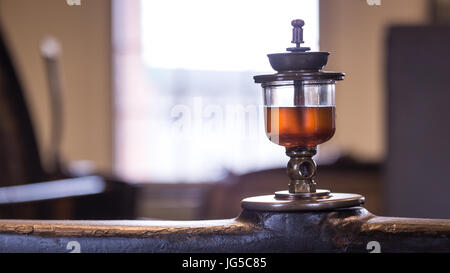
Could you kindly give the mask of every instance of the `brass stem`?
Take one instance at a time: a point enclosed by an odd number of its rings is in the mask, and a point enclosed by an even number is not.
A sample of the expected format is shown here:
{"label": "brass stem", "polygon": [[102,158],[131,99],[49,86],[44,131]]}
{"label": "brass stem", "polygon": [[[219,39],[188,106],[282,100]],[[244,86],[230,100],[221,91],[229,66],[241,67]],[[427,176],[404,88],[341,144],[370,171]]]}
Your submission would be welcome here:
{"label": "brass stem", "polygon": [[315,145],[314,147],[295,147],[286,149],[286,153],[290,158],[287,166],[287,170],[288,176],[290,180],[289,187],[289,192],[292,193],[306,193],[304,192],[315,193],[316,191],[316,184],[313,179],[316,174],[316,169],[317,167],[315,162],[312,158],[317,152]]}

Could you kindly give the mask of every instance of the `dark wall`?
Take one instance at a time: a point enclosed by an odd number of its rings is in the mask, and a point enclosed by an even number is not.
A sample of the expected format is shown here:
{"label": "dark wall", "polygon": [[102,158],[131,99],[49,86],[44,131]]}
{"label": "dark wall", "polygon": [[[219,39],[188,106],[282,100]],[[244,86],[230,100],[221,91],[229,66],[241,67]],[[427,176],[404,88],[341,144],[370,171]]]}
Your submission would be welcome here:
{"label": "dark wall", "polygon": [[418,27],[394,27],[390,29],[388,38],[387,75],[388,129],[388,156],[386,166],[386,212],[390,215],[396,216],[417,217],[450,218],[450,61],[450,27],[440,26],[422,26]]}

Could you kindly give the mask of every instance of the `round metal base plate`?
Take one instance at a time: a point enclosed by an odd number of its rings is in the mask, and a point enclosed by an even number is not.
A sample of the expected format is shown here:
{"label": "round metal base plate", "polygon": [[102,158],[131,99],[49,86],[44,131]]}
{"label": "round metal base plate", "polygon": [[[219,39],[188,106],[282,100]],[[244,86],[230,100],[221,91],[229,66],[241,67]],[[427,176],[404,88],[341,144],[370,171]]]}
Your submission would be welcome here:
{"label": "round metal base plate", "polygon": [[287,190],[283,191],[279,191],[275,192],[275,198],[278,199],[296,199],[315,198],[323,198],[329,196],[330,192],[329,190],[318,189],[316,192],[312,193],[307,192],[297,193],[291,193]]}
{"label": "round metal base plate", "polygon": [[326,210],[356,206],[360,206],[364,203],[365,199],[364,197],[358,194],[338,193],[330,193],[327,197],[307,198],[285,199],[276,199],[274,195],[270,195],[251,197],[245,199],[240,202],[243,209],[263,211],[272,211],[276,212],[287,211],[311,211]]}

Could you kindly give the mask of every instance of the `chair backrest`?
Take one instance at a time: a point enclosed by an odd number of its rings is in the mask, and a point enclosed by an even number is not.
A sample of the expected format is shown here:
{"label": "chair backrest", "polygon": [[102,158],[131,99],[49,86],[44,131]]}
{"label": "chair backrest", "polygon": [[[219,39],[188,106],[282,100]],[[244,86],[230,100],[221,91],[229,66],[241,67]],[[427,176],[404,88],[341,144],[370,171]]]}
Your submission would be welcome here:
{"label": "chair backrest", "polygon": [[4,38],[0,30],[0,174],[0,186],[17,185],[40,181],[45,178],[44,172],[42,167],[37,144],[28,109],[25,101],[23,92],[6,47]]}

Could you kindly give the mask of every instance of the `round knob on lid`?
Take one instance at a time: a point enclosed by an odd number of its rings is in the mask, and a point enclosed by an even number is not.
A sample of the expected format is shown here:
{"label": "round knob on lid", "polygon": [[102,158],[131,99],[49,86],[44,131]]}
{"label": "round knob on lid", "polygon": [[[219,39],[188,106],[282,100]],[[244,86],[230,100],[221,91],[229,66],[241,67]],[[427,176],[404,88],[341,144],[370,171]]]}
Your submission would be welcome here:
{"label": "round knob on lid", "polygon": [[311,49],[308,47],[300,47],[301,44],[304,43],[303,38],[303,31],[302,27],[303,27],[305,23],[302,19],[296,19],[291,22],[291,24],[293,27],[292,41],[290,41],[296,45],[296,47],[287,48],[287,51],[296,52],[303,52],[308,51]]}
{"label": "round knob on lid", "polygon": [[[329,52],[311,52],[309,47],[300,47],[303,42],[303,27],[306,23],[300,19],[291,20],[291,24],[293,28],[292,33],[292,42],[297,46],[286,49],[288,52],[268,54],[269,61],[273,69],[279,72],[289,72],[296,71],[300,73],[307,71],[313,71],[317,72],[322,70],[327,63]],[[336,77],[338,80],[342,78],[342,72],[329,77]],[[257,77],[257,80],[263,82],[265,78]],[[326,75],[327,78],[330,75]]]}
{"label": "round knob on lid", "polygon": [[291,21],[291,25],[294,27],[300,27],[300,28],[304,26],[305,22],[301,19],[295,19]]}

